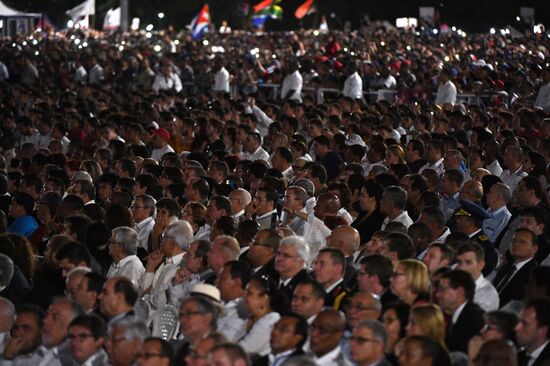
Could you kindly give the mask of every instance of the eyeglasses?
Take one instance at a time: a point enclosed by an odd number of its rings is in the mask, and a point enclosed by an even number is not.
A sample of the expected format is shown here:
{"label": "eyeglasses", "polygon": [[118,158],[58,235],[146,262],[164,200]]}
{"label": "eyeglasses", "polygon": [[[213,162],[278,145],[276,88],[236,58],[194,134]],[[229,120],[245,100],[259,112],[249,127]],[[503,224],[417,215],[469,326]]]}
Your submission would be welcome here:
{"label": "eyeglasses", "polygon": [[286,253],[278,251],[277,254],[278,257],[283,257],[281,258],[289,259],[298,257],[298,255],[293,255]]}
{"label": "eyeglasses", "polygon": [[199,311],[191,311],[185,312],[183,311],[179,313],[179,317],[182,318],[186,318],[191,317],[197,315],[201,315],[203,314]]}
{"label": "eyeglasses", "polygon": [[68,334],[67,338],[71,341],[77,340],[82,342],[88,338],[93,338],[95,337],[91,334],[85,333],[79,333],[77,334]]}
{"label": "eyeglasses", "polygon": [[351,338],[350,336],[350,341],[353,342],[363,344],[370,342],[374,343],[378,343],[381,341],[374,339],[368,338],[356,336],[352,336]]}
{"label": "eyeglasses", "polygon": [[131,205],[130,208],[132,209],[136,208],[134,209],[142,209],[146,207],[143,206]]}

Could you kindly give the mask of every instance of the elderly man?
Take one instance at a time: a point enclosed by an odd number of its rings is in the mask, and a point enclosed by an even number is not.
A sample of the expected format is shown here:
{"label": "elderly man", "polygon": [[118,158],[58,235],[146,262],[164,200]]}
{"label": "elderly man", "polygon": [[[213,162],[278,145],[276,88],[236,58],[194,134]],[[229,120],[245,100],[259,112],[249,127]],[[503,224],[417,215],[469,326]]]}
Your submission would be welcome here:
{"label": "elderly man", "polygon": [[482,228],[484,233],[488,236],[489,240],[493,243],[495,242],[502,231],[508,223],[512,215],[507,208],[506,205],[510,203],[512,199],[512,192],[507,185],[500,183],[495,183],[490,189],[486,196],[486,202],[488,206],[488,212],[490,217],[484,220]]}
{"label": "elderly man", "polygon": [[139,285],[141,294],[147,294],[146,301],[155,309],[159,308],[167,303],[166,294],[169,284],[179,267],[185,253],[193,239],[193,230],[190,224],[186,221],[180,220],[168,226],[163,235],[160,251],[151,253],[147,258],[147,264],[146,271],[141,278]]}
{"label": "elderly man", "polygon": [[141,277],[145,271],[145,269],[140,259],[136,256],[137,250],[137,234],[135,230],[129,227],[122,226],[114,229],[113,228],[111,237],[108,243],[109,245],[109,253],[114,262],[110,267],[107,274],[107,278],[111,278],[120,276],[125,277],[137,285],[139,282]]}
{"label": "elderly man", "polygon": [[149,328],[142,322],[132,317],[126,319],[122,319],[113,323],[109,326],[108,335],[106,342],[106,350],[108,357],[109,364],[113,366],[129,366],[135,364],[143,346],[144,341],[149,335]]}
{"label": "elderly man", "polygon": [[413,222],[406,210],[407,194],[403,188],[396,186],[390,186],[385,189],[380,202],[380,211],[387,215],[381,227],[382,231],[389,222],[401,222],[407,229]]}
{"label": "elderly man", "polygon": [[513,193],[523,177],[527,176],[527,173],[522,170],[522,165],[524,153],[521,147],[517,146],[509,146],[506,150],[504,156],[504,160],[505,164],[508,169],[503,171],[500,177],[502,183],[508,186]]}
{"label": "elderly man", "polygon": [[351,338],[351,360],[358,366],[390,366],[391,364],[385,357],[385,349],[387,341],[387,335],[386,330],[383,324],[376,320],[366,320],[359,323],[354,329]]}
{"label": "elderly man", "polygon": [[262,139],[258,132],[248,132],[244,145],[246,151],[247,152],[243,153],[243,158],[249,160],[253,161],[260,160],[269,161],[269,154],[261,147]]}
{"label": "elderly man", "polygon": [[41,329],[44,317],[44,311],[36,306],[28,305],[24,305],[17,310],[15,321],[11,330],[11,337],[5,345],[3,354],[0,360],[0,364],[8,366],[14,365],[29,366],[35,366],[41,361],[41,354],[36,352],[42,342],[41,335]]}
{"label": "elderly man", "polygon": [[354,253],[359,249],[360,241],[360,233],[354,228],[347,225],[341,225],[334,229],[331,234],[326,239],[327,243],[327,247],[340,250],[344,255],[346,259],[346,267],[344,277],[344,283],[347,288],[352,289],[356,286],[356,280],[357,270],[354,265]]}
{"label": "elderly man", "polygon": [[275,269],[279,275],[279,282],[278,286],[280,294],[286,297],[286,301],[290,304],[293,293],[297,285],[307,280],[311,279],[305,268],[309,261],[309,247],[303,237],[296,236],[290,236],[282,239],[275,260]]}
{"label": "elderly man", "polygon": [[149,238],[155,223],[153,216],[155,215],[155,208],[156,202],[154,198],[147,194],[140,194],[135,196],[135,200],[131,207],[132,211],[132,216],[135,223],[135,230],[137,234],[137,247],[148,251],[150,246],[149,242]]}
{"label": "elderly man", "polygon": [[231,203],[232,215],[238,223],[244,218],[245,209],[247,205],[249,205],[252,200],[252,198],[249,192],[241,188],[239,188],[230,192],[229,199]]}
{"label": "elderly man", "polygon": [[71,356],[80,365],[99,366],[107,364],[107,354],[103,349],[106,333],[106,326],[102,319],[94,315],[80,315],[70,323],[67,337],[69,341]]}
{"label": "elderly man", "polygon": [[345,316],[337,310],[332,309],[328,309],[322,311],[315,319],[311,327],[310,344],[312,353],[315,361],[318,366],[346,366],[351,364],[346,359],[339,344],[345,329]]}
{"label": "elderly man", "polygon": [[209,252],[207,257],[208,259],[208,264],[215,273],[219,275],[221,272],[225,263],[234,260],[238,260],[240,253],[240,248],[237,240],[233,237],[225,235],[220,235],[215,239]]}
{"label": "elderly man", "polygon": [[445,216],[445,220],[449,220],[457,209],[460,207],[459,196],[460,187],[461,187],[463,179],[463,174],[459,170],[455,169],[445,171],[442,181],[443,183],[442,187],[444,196],[440,203],[440,207]]}
{"label": "elderly man", "polygon": [[245,216],[246,219],[254,219],[259,225],[260,229],[275,229],[278,222],[278,217],[276,207],[278,199],[278,195],[275,189],[264,187],[257,190],[254,198],[251,203],[247,206]]}
{"label": "elderly man", "polygon": [[180,364],[185,358],[188,355],[195,349],[199,342],[211,333],[215,332],[219,315],[219,309],[213,302],[204,296],[195,295],[182,300],[179,310],[180,332],[184,337],[183,341],[178,342],[175,348],[175,355],[173,360],[174,364]]}
{"label": "elderly man", "polygon": [[281,235],[275,230],[269,229],[265,229],[257,232],[252,242],[246,255],[249,262],[252,267],[253,277],[260,277],[277,280],[278,276],[274,266],[275,258],[277,253],[281,239]]}
{"label": "elderly man", "polygon": [[10,330],[14,324],[15,318],[15,307],[12,302],[8,299],[4,297],[0,297],[0,354],[3,354],[5,344],[6,344],[10,337]]}
{"label": "elderly man", "polygon": [[99,295],[102,291],[105,280],[103,276],[93,272],[84,274],[72,297],[84,310],[88,314],[95,314],[101,317],[103,316],[99,310]]}
{"label": "elderly man", "polygon": [[291,186],[286,189],[284,200],[284,211],[281,219],[283,223],[283,226],[287,226],[291,228],[296,235],[304,235],[304,227],[305,221],[295,215],[296,211],[307,214],[306,205],[308,198],[306,191],[302,187],[296,186]]}
{"label": "elderly man", "polygon": [[74,318],[83,313],[83,309],[76,303],[66,298],[58,298],[53,301],[49,308],[43,321],[42,334],[42,339],[43,343],[40,349],[42,352],[42,359],[38,366],[55,365],[62,365],[71,360],[69,344],[66,340],[68,333],[69,325]]}

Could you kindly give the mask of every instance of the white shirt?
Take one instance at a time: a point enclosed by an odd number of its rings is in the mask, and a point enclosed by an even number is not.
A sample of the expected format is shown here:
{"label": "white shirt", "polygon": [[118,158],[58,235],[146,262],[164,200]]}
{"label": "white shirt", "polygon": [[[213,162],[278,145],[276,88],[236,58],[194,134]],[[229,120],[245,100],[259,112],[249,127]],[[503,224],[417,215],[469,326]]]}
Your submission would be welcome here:
{"label": "white shirt", "polygon": [[314,212],[314,208],[316,204],[316,199],[315,197],[311,197],[306,201],[305,208],[307,213],[309,214],[313,214]]}
{"label": "white shirt", "polygon": [[338,211],[338,216],[339,216],[345,219],[348,225],[349,225],[354,221],[350,213],[343,207]]}
{"label": "white shirt", "polygon": [[88,75],[86,69],[81,65],[76,69],[74,77],[74,81],[78,83],[85,83]]}
{"label": "white shirt", "polygon": [[317,366],[338,366],[336,359],[341,352],[341,350],[340,346],[337,346],[336,348],[322,356],[318,358],[318,357],[314,356],[314,360]]}
{"label": "white shirt", "polygon": [[409,226],[413,224],[413,222],[406,211],[404,210],[403,212],[394,219],[392,220],[388,217],[385,218],[382,224],[381,229],[382,230],[384,230],[386,226],[389,222],[399,222],[403,224],[408,229]]}
{"label": "white shirt", "polygon": [[137,233],[137,242],[138,246],[146,250],[148,249],[148,242],[149,236],[152,230],[155,223],[154,219],[152,217],[148,217],[135,225],[135,229]]}
{"label": "white shirt", "polygon": [[107,274],[107,278],[117,277],[120,276],[125,277],[132,281],[137,286],[142,276],[145,271],[145,269],[140,259],[135,255],[131,255],[122,259],[117,263],[113,263],[110,267]]}
{"label": "white shirt", "polygon": [[182,86],[181,80],[177,74],[172,73],[167,77],[161,74],[156,75],[151,88],[156,94],[160,90],[169,90],[174,89],[177,93],[181,91],[183,87]]}
{"label": "white shirt", "polygon": [[260,146],[252,153],[243,153],[243,159],[247,159],[252,161],[259,160],[269,161],[269,154]]}
{"label": "white shirt", "polygon": [[447,227],[445,227],[445,229],[441,235],[435,240],[433,241],[436,242],[444,243],[446,239],[450,234],[451,233],[449,228]]}
{"label": "white shirt", "polygon": [[532,366],[543,351],[550,341],[547,340],[545,343],[532,352],[528,354],[530,358],[527,364],[527,366]]}
{"label": "white shirt", "polygon": [[238,298],[228,302],[224,304],[224,315],[219,318],[217,323],[218,331],[224,334],[228,341],[235,342],[242,338],[245,334],[247,319],[239,315],[239,311],[243,304],[244,298]]}
{"label": "white shirt", "polygon": [[489,170],[491,174],[496,176],[499,177],[500,177],[503,172],[503,170],[501,166],[500,165],[499,161],[495,159],[494,161],[486,166],[487,170]]}
{"label": "white shirt", "polygon": [[205,278],[214,272],[209,268],[199,273],[191,275],[192,276],[181,284],[173,285],[171,281],[169,282],[167,290],[167,294],[169,298],[168,303],[176,307],[178,307],[181,301],[181,299],[187,297],[191,292],[195,285],[199,283],[203,283]]}
{"label": "white shirt", "polygon": [[290,74],[289,74],[284,78],[281,90],[281,99],[286,99],[289,91],[294,90],[294,94],[288,99],[299,101],[301,104],[302,100],[301,95],[303,83],[302,77],[298,70],[297,70]]}
{"label": "white shirt", "polygon": [[104,80],[104,71],[102,67],[98,64],[97,63],[90,69],[89,76],[89,83],[92,84],[97,84],[102,81]]}
{"label": "white shirt", "polygon": [[163,147],[164,148],[157,149],[153,149],[151,154],[151,158],[155,160],[160,161],[163,155],[167,153],[170,153],[175,152],[173,148],[168,144]]}
{"label": "white shirt", "polygon": [[10,336],[10,332],[8,331],[6,332],[0,333],[0,355],[3,354],[5,345],[5,343],[9,340]]}
{"label": "white shirt", "polygon": [[[270,338],[269,336],[276,322],[280,319],[280,315],[275,312],[271,312],[258,319],[247,334],[239,340],[238,344],[248,353],[256,353],[262,356],[268,355],[271,351],[270,342]],[[244,325],[246,328],[246,323]]]}
{"label": "white shirt", "polygon": [[440,159],[433,164],[428,163],[419,169],[418,173],[420,174],[426,169],[434,169],[437,173],[439,175],[443,174],[445,170],[443,164],[443,158]]}
{"label": "white shirt", "polygon": [[527,173],[522,170],[522,166],[520,166],[516,171],[512,172],[508,169],[504,171],[503,172],[500,177],[502,181],[502,183],[508,186],[512,192],[514,192],[517,186],[523,177],[527,176]]}
{"label": "white shirt", "polygon": [[550,82],[540,87],[534,106],[539,107],[548,112],[550,111]]}
{"label": "white shirt", "polygon": [[468,302],[465,302],[459,306],[455,311],[452,316],[452,323],[453,325],[457,322],[458,318],[460,315],[462,311],[467,303]]}
{"label": "white shirt", "polygon": [[485,312],[496,310],[499,308],[499,297],[498,293],[492,283],[489,281],[481,274],[475,282],[475,291],[474,302],[478,304]]}
{"label": "white shirt", "polygon": [[215,74],[214,81],[213,91],[220,91],[224,92],[229,93],[230,89],[229,80],[230,82],[230,75],[228,71],[223,67]]}
{"label": "white shirt", "polygon": [[303,236],[310,248],[310,258],[312,259],[316,257],[319,250],[326,246],[326,237],[331,234],[332,230],[331,230],[325,225],[323,221],[318,218],[312,213],[308,215],[308,219],[304,225],[304,234]]}
{"label": "white shirt", "polygon": [[149,296],[145,297],[147,302],[154,308],[159,308],[167,303],[166,292],[170,284],[171,279],[174,277],[183,259],[185,252],[181,253],[166,259],[157,269],[155,272],[146,272],[142,275],[139,288],[141,293],[150,288]]}
{"label": "white shirt", "polygon": [[344,83],[344,87],[342,93],[345,96],[354,99],[363,99],[363,82],[361,78],[357,72],[352,73],[354,74],[349,75],[346,79]]}
{"label": "white shirt", "polygon": [[457,91],[456,87],[453,82],[449,80],[445,83],[440,85],[437,92],[436,98],[434,102],[436,104],[448,104],[446,103],[454,104],[456,101]]}

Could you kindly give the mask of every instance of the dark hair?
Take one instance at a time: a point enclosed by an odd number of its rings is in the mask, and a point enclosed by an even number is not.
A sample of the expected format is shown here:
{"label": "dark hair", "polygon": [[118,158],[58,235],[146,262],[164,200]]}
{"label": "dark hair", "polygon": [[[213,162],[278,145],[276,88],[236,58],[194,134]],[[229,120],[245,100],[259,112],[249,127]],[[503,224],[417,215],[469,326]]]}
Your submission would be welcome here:
{"label": "dark hair", "polygon": [[326,169],[323,165],[315,163],[316,164],[312,164],[307,168],[311,176],[311,177],[316,178],[319,180],[320,184],[325,184],[327,180],[327,173]]}
{"label": "dark hair", "polygon": [[317,258],[320,254],[325,253],[329,254],[331,260],[333,265],[338,265],[342,266],[342,272],[340,273],[344,274],[346,269],[346,259],[344,255],[341,250],[334,248],[327,248],[325,247],[319,251]]}
{"label": "dark hair", "polygon": [[239,223],[237,228],[237,232],[234,237],[238,240],[241,247],[246,244],[253,240],[253,239],[258,232],[259,231],[259,227],[258,223],[252,220],[244,220]]}
{"label": "dark hair", "polygon": [[198,191],[199,194],[202,199],[208,199],[210,192],[210,187],[208,183],[209,182],[202,178],[199,178],[192,181],[191,186],[192,189]]}
{"label": "dark hair", "polygon": [[228,261],[223,266],[228,268],[230,275],[232,279],[240,279],[243,290],[247,285],[251,279],[252,271],[250,264],[246,262],[242,261]]}
{"label": "dark hair", "polygon": [[296,320],[295,330],[294,334],[302,336],[302,340],[298,343],[297,348],[301,350],[308,338],[309,329],[309,325],[306,319],[301,315],[294,312],[289,312],[281,315],[284,317],[291,318]]}
{"label": "dark hair", "polygon": [[414,245],[412,239],[408,235],[401,233],[389,233],[383,238],[384,242],[387,242],[387,249],[392,252],[396,252],[399,260],[405,259],[412,258],[415,250]]}
{"label": "dark hair", "polygon": [[499,310],[495,310],[485,314],[485,323],[491,322],[497,327],[500,332],[504,333],[507,340],[515,341],[515,327],[518,321],[518,317],[513,313],[506,311]]}
{"label": "dark hair", "polygon": [[526,303],[525,308],[531,308],[535,310],[536,314],[537,326],[538,328],[546,326],[550,331],[550,312],[547,310],[550,309],[550,298],[546,297],[537,297],[529,299]]}
{"label": "dark hair", "polygon": [[483,247],[476,242],[471,241],[466,243],[465,243],[458,246],[457,251],[456,249],[457,256],[461,255],[465,253],[472,252],[476,255],[476,260],[479,262],[484,260],[485,254]]}
{"label": "dark hair", "polygon": [[59,207],[61,201],[61,197],[58,193],[54,192],[46,192],[39,198],[38,202],[47,206],[49,212],[52,217],[56,214]]}
{"label": "dark hair", "polygon": [[445,170],[444,176],[445,174],[445,178],[459,187],[462,185],[463,179],[463,175],[459,170],[455,169],[451,169],[446,171]]}
{"label": "dark hair", "polygon": [[84,216],[80,215],[75,215],[64,218],[64,221],[68,222],[72,233],[76,234],[76,240],[83,243],[85,241],[89,225],[92,223],[90,219]]}
{"label": "dark hair", "polygon": [[535,195],[537,199],[543,199],[543,192],[542,185],[538,177],[531,176],[527,176],[523,178],[522,178],[521,182],[519,182],[525,185],[526,190],[533,190]]}
{"label": "dark hair", "polygon": [[94,314],[87,314],[83,315],[80,315],[74,318],[69,325],[69,328],[76,326],[79,326],[88,329],[96,340],[105,337],[107,329],[105,322],[98,316]]}
{"label": "dark hair", "polygon": [[217,209],[226,211],[226,215],[231,215],[232,211],[231,204],[231,202],[228,197],[222,196],[215,196],[211,198],[211,201],[215,204]]}
{"label": "dark hair", "polygon": [[21,306],[16,310],[16,315],[27,314],[31,314],[32,316],[33,314],[36,319],[38,326],[39,329],[42,329],[43,323],[44,317],[45,319],[45,314],[44,310],[36,305],[32,304],[25,304]]}
{"label": "dark hair", "polygon": [[89,291],[95,292],[98,294],[102,291],[106,278],[99,274],[95,272],[89,272],[84,275],[84,277],[88,279],[88,286],[86,290]]}
{"label": "dark hair", "polygon": [[520,216],[526,216],[534,218],[537,224],[537,225],[544,224],[545,224],[545,229],[548,229],[546,228],[546,224],[548,221],[547,210],[541,207],[537,206],[528,206],[530,207],[526,207],[522,210],[521,211]]}
{"label": "dark hair", "polygon": [[390,258],[386,256],[378,254],[373,254],[368,256],[363,257],[360,261],[360,266],[364,267],[366,273],[377,276],[381,285],[387,289],[390,284],[390,280],[393,273],[393,266],[392,262]]}
{"label": "dark hair", "polygon": [[462,270],[452,270],[442,275],[440,279],[448,279],[451,287],[455,289],[462,287],[464,291],[465,299],[468,301],[473,301],[474,296],[475,292],[475,283],[473,279],[470,274]]}
{"label": "dark hair", "polygon": [[32,214],[34,207],[34,198],[30,195],[26,193],[22,192],[15,192],[13,195],[12,201],[23,207],[25,211],[28,215]]}
{"label": "dark hair", "polygon": [[67,259],[72,265],[78,266],[80,262],[84,262],[89,268],[91,265],[91,257],[90,253],[88,249],[85,245],[75,241],[71,241],[61,246],[56,253],[56,259],[58,262]]}
{"label": "dark hair", "polygon": [[444,214],[440,208],[435,206],[429,206],[431,207],[426,207],[422,210],[421,215],[431,222],[437,224],[439,228],[443,228],[444,227],[446,223]]}
{"label": "dark hair", "polygon": [[369,180],[364,183],[363,188],[367,193],[369,197],[374,197],[378,204],[379,204],[383,194],[384,190],[384,188],[379,184]]}
{"label": "dark hair", "polygon": [[429,337],[425,336],[420,336],[416,335],[414,336],[408,336],[404,339],[407,341],[411,341],[416,342],[419,344],[423,358],[428,358],[432,360],[431,365],[444,366],[451,366],[452,364],[448,353],[439,342]]}
{"label": "dark hair", "polygon": [[400,330],[399,335],[401,338],[406,336],[406,329],[409,319],[410,305],[400,301],[396,301],[391,303],[387,305],[383,311],[383,314],[389,310],[394,310],[398,319],[400,323]]}
{"label": "dark hair", "polygon": [[237,230],[237,223],[234,217],[230,216],[223,216],[218,219],[215,222],[216,229],[222,234],[225,235],[233,236],[236,234]]}
{"label": "dark hair", "polygon": [[159,357],[165,358],[172,359],[173,355],[173,351],[172,347],[168,341],[158,337],[149,337],[145,339],[144,343],[147,342],[157,342],[160,346],[160,350]]}
{"label": "dark hair", "polygon": [[170,216],[178,216],[180,212],[180,207],[178,203],[174,200],[167,198],[163,198],[159,200],[158,200],[156,204],[156,208],[158,209],[163,208],[167,210],[169,212]]}
{"label": "dark hair", "polygon": [[138,292],[132,281],[127,278],[123,277],[118,277],[113,287],[114,293],[121,293],[124,295],[124,299],[127,305],[133,306],[137,300],[139,296]]}

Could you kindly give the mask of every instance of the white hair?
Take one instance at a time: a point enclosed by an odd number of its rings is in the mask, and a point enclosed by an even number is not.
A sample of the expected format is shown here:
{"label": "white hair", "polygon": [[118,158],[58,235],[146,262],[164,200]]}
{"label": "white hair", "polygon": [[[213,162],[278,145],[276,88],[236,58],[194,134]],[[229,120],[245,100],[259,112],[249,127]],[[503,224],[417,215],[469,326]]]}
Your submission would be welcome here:
{"label": "white hair", "polygon": [[169,225],[164,234],[165,236],[170,238],[174,240],[181,249],[187,249],[193,240],[194,235],[192,227],[187,221],[183,220],[179,220]]}
{"label": "white hair", "polygon": [[294,235],[295,236],[289,236],[281,240],[280,247],[285,246],[289,246],[295,248],[297,253],[298,257],[304,261],[304,264],[308,264],[310,259],[310,249],[306,241],[302,236],[298,236]]}

